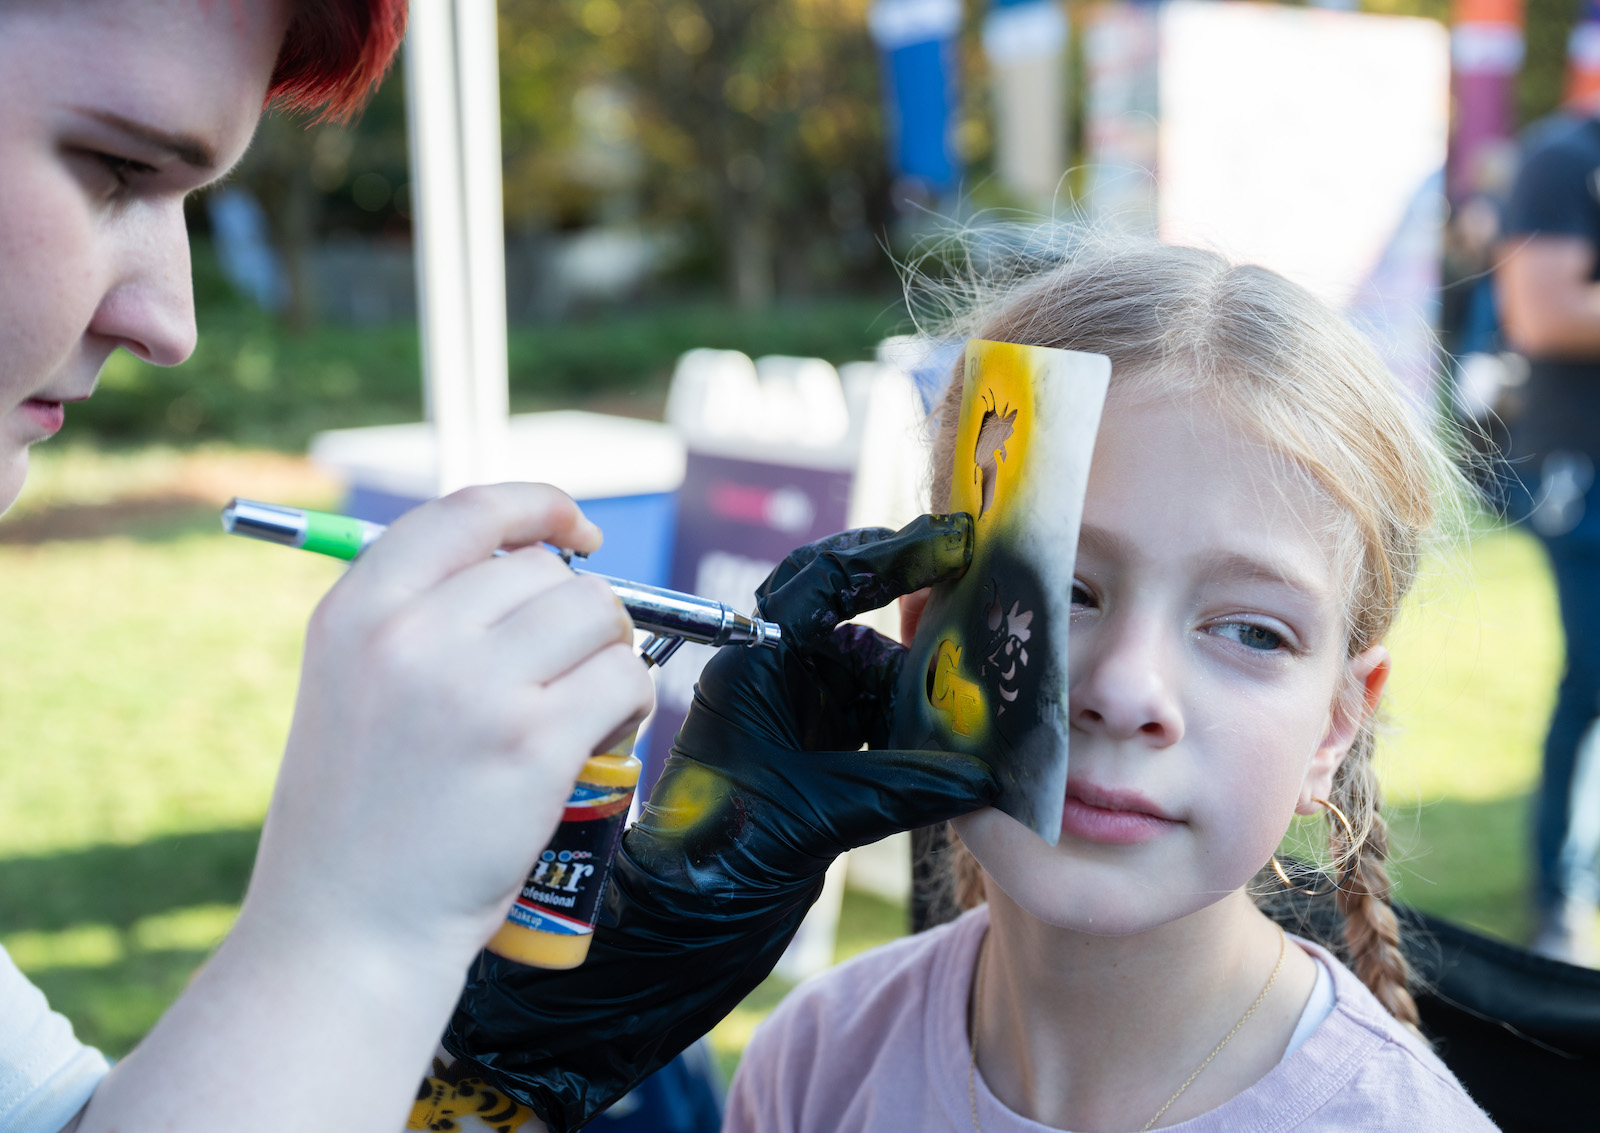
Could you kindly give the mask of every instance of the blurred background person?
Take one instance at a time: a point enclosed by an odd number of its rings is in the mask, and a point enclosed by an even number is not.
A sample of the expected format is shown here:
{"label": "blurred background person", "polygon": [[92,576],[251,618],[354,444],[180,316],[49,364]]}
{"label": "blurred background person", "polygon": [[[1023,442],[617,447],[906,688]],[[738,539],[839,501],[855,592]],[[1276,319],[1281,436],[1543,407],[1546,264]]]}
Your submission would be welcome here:
{"label": "blurred background person", "polygon": [[1545,955],[1593,966],[1596,961],[1596,853],[1600,846],[1600,644],[1600,496],[1596,495],[1594,469],[1600,450],[1600,126],[1592,102],[1534,132],[1513,189],[1496,279],[1507,340],[1531,363],[1522,414],[1512,430],[1510,449],[1517,482],[1512,489],[1514,518],[1523,518],[1546,550],[1555,584],[1566,645],[1565,668],[1545,742],[1542,783],[1535,797],[1534,830],[1538,921],[1531,947]]}

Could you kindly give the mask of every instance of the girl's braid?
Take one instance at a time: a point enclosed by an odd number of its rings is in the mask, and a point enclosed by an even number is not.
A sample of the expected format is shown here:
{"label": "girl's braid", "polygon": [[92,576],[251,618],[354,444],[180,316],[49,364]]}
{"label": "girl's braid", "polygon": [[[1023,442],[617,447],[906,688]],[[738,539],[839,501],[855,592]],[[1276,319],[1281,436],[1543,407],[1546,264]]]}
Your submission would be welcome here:
{"label": "girl's braid", "polygon": [[1344,829],[1335,823],[1332,836],[1340,878],[1336,901],[1345,922],[1346,943],[1353,970],[1388,1012],[1415,1031],[1420,1021],[1417,1007],[1410,991],[1410,967],[1400,946],[1400,926],[1390,902],[1392,884],[1386,869],[1389,836],[1387,824],[1381,813],[1378,784],[1372,761],[1373,735],[1369,725],[1357,741],[1336,775],[1332,800],[1349,818],[1357,840],[1355,846],[1347,846]]}

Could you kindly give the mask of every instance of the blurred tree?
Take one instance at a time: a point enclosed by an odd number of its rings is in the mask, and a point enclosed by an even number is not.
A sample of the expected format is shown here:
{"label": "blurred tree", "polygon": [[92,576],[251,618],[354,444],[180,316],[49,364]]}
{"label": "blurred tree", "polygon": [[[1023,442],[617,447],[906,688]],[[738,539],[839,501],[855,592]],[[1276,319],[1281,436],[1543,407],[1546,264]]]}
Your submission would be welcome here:
{"label": "blurred tree", "polygon": [[744,307],[764,306],[778,290],[803,290],[877,267],[876,231],[880,230],[885,170],[876,58],[865,30],[866,0],[501,0],[501,38],[508,219],[573,226],[605,219],[608,207],[654,221],[682,223],[699,234],[731,298]]}
{"label": "blurred tree", "polygon": [[304,117],[275,113],[264,117],[250,151],[228,180],[249,190],[260,200],[272,224],[274,242],[283,257],[290,293],[286,316],[291,329],[305,330],[316,307],[309,259],[317,241],[348,233],[410,238],[404,79],[396,68],[357,122],[349,125],[311,124]]}
{"label": "blurred tree", "polygon": [[302,123],[278,113],[264,118],[249,153],[231,178],[259,198],[272,226],[273,239],[282,257],[290,292],[285,315],[291,329],[302,332],[311,324],[313,307],[308,257],[315,235],[320,194],[313,173],[319,141],[333,134],[326,128],[309,129]]}
{"label": "blurred tree", "polygon": [[[881,247],[889,218],[879,63],[866,28],[867,0],[499,0],[505,217],[511,232],[564,231],[617,222],[674,230],[688,252],[678,274],[717,283],[741,307],[761,308],[776,295],[883,286],[893,274]],[[350,126],[309,126],[299,118],[269,115],[234,181],[256,194],[269,214],[291,283],[290,322],[303,328],[316,308],[308,266],[314,242],[343,234],[408,236],[409,220],[403,75],[389,77],[361,118]],[[969,161],[986,150],[981,83],[965,83],[968,97],[957,144]]]}
{"label": "blurred tree", "polygon": [[1525,60],[1518,84],[1517,108],[1519,121],[1525,125],[1556,110],[1561,101],[1565,84],[1567,38],[1580,13],[1580,0],[1525,0]]}
{"label": "blurred tree", "polygon": [[[506,215],[512,231],[572,230],[610,221],[676,228],[691,250],[680,273],[718,283],[742,306],[759,307],[776,295],[884,283],[891,269],[879,246],[889,226],[880,67],[865,26],[869,0],[500,0],[500,43]],[[270,115],[234,181],[254,191],[267,208],[293,284],[292,321],[303,326],[312,308],[306,264],[312,242],[342,233],[406,238],[409,228],[403,76],[387,80],[362,118],[350,127],[308,127],[297,119]],[[1519,117],[1530,122],[1558,105],[1565,71],[1565,44],[1578,0],[1527,0],[1527,57],[1519,82]],[[1004,204],[982,174],[990,146],[982,56],[970,27],[963,43],[963,99],[956,141],[970,172],[966,204]],[[1449,20],[1450,0],[1362,0],[1365,11]],[[969,16],[980,16],[984,5],[973,0]]]}

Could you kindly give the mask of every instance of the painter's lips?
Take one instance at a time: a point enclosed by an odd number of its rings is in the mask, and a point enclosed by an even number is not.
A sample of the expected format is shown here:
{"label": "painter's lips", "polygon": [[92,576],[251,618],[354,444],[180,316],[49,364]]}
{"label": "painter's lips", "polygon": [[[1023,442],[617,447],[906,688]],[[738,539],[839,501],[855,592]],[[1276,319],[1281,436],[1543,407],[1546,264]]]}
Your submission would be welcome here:
{"label": "painter's lips", "polygon": [[64,406],[62,401],[34,398],[23,401],[21,408],[26,415],[48,435],[52,435],[60,430],[64,423]]}
{"label": "painter's lips", "polygon": [[1183,825],[1153,802],[1137,792],[1101,788],[1087,782],[1069,781],[1063,811],[1062,832],[1084,840],[1113,845],[1131,845],[1151,841]]}

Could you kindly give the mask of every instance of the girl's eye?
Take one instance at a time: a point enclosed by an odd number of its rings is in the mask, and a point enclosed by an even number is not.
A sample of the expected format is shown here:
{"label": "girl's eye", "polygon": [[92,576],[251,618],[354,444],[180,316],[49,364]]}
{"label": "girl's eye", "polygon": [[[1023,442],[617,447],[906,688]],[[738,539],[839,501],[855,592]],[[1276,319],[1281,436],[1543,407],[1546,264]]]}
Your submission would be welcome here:
{"label": "girl's eye", "polygon": [[1282,635],[1267,627],[1245,622],[1229,622],[1216,627],[1215,631],[1220,635],[1235,641],[1249,649],[1266,652],[1275,651],[1285,647],[1287,643]]}
{"label": "girl's eye", "polygon": [[1092,607],[1095,603],[1087,588],[1074,580],[1071,591],[1071,602],[1073,606]]}

